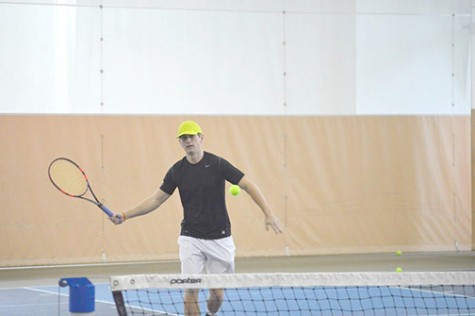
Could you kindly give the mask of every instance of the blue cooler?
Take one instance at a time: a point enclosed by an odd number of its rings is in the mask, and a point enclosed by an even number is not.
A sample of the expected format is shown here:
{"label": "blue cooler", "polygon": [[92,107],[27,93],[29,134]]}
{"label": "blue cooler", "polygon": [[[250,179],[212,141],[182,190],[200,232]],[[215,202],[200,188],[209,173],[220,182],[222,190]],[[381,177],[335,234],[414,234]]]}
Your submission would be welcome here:
{"label": "blue cooler", "polygon": [[79,278],[62,278],[59,282],[59,286],[64,287],[69,286],[69,311],[74,314],[83,314],[90,313],[94,312],[95,308],[95,287],[90,281],[90,280],[84,277]]}

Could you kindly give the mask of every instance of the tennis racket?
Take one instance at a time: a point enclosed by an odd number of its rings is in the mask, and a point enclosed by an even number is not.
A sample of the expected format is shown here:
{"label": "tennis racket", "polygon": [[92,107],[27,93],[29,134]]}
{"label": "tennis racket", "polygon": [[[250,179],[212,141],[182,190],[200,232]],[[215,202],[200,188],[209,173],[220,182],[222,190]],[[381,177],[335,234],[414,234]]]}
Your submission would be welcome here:
{"label": "tennis racket", "polygon": [[[53,185],[61,192],[71,197],[79,198],[90,202],[98,206],[105,213],[111,218],[114,214],[98,200],[91,187],[85,173],[76,163],[69,159],[65,158],[58,158],[53,160],[49,166],[48,171],[49,177]],[[84,196],[88,190],[95,200],[93,200]]]}

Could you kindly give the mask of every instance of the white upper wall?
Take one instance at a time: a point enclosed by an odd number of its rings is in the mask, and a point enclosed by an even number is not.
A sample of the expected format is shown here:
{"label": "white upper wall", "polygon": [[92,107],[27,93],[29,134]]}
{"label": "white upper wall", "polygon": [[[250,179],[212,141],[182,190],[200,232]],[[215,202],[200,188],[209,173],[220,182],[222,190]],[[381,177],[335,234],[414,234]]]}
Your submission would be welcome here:
{"label": "white upper wall", "polygon": [[471,44],[472,8],[470,0],[339,0],[223,1],[102,0],[102,9],[98,0],[39,0],[0,3],[0,88],[0,113],[216,114],[272,115],[439,114],[469,114],[471,109]]}

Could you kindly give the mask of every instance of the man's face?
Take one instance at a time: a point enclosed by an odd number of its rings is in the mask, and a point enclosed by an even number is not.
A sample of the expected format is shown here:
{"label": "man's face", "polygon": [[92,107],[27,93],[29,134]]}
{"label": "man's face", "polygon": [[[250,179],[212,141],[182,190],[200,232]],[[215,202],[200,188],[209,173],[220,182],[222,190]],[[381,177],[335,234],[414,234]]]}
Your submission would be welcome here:
{"label": "man's face", "polygon": [[202,136],[203,135],[200,134],[196,135],[183,135],[179,137],[179,142],[181,146],[185,151],[186,154],[193,154],[201,151],[202,149],[201,145],[202,143]]}

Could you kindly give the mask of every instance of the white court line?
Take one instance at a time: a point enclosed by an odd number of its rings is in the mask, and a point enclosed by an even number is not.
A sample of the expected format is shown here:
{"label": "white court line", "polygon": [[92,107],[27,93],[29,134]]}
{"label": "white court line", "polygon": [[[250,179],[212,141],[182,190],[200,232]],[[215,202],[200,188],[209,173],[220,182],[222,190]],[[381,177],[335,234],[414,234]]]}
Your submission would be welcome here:
{"label": "white court line", "polygon": [[[435,295],[436,293],[439,297],[431,297],[436,300],[447,296],[457,298],[463,298],[467,300],[471,300],[475,299],[475,298],[470,296],[458,294],[456,294],[450,291],[444,292],[433,290],[425,289],[421,289],[408,287],[404,287],[400,286],[402,287],[391,287],[389,288],[403,290],[411,292],[417,292]],[[442,314],[436,313],[438,314],[427,314],[427,316],[474,316],[475,314],[470,312],[468,313],[462,313],[464,314],[458,313]],[[408,314],[408,316],[413,316],[420,315],[417,313],[415,314]],[[416,306],[413,307],[417,310],[419,308]]]}
{"label": "white court line", "polygon": [[[44,294],[53,295],[57,295],[69,297],[69,294],[55,292],[55,291],[46,290],[37,288],[28,287],[24,287],[21,289],[29,290],[42,293]],[[131,308],[144,311],[147,312],[158,313],[158,316],[159,315],[180,316],[177,314],[173,314],[158,310],[143,308],[138,306],[128,305]],[[95,302],[103,303],[115,306],[115,302],[108,301],[95,299]],[[109,284],[103,283],[103,285],[107,285]],[[99,284],[94,284],[97,285]]]}
{"label": "white court line", "polygon": [[[24,308],[25,307],[32,307],[32,308],[40,306],[58,306],[58,302],[46,303],[29,303],[21,302],[23,303],[15,304],[0,304],[0,310],[3,309],[7,309],[20,307]],[[20,287],[18,288],[12,288],[8,289],[4,288],[0,289],[1,290],[24,290],[28,291],[32,290],[36,290],[31,288],[25,287]],[[50,295],[52,294],[56,295],[59,293],[54,293],[50,291],[42,291],[45,292],[49,292],[43,294],[47,295],[46,294]],[[64,305],[69,303],[66,300],[65,302],[61,302],[60,305]]]}
{"label": "white court line", "polygon": [[[23,287],[23,289],[39,292],[46,294],[64,296],[69,297],[69,294],[63,293],[47,290],[37,288],[27,287]],[[95,302],[103,303],[113,305],[115,306],[115,302],[105,301],[107,300],[101,300],[95,299]]]}
{"label": "white court line", "polygon": [[178,314],[174,314],[165,312],[160,310],[156,310],[147,308],[143,308],[143,307],[126,304],[124,304],[128,307],[132,309],[138,310],[146,312],[150,312],[154,313],[150,315],[156,315],[157,312],[158,314],[159,315],[178,316],[181,316]]}
{"label": "white court line", "polygon": [[[5,290],[23,290],[35,292],[40,293],[40,295],[51,295],[63,297],[69,297],[69,293],[63,293],[59,291],[55,291],[34,287],[17,287],[13,288],[0,288],[0,291]],[[179,314],[166,313],[166,312],[159,310],[145,308],[138,306],[131,305],[127,305],[128,307],[133,309],[151,313],[151,315],[158,315],[179,316]],[[31,304],[27,304],[23,303],[16,305],[10,304],[8,305],[0,304],[0,308],[15,308],[19,306],[23,307],[30,306],[34,307],[39,305],[46,306],[58,305],[58,301],[53,303]],[[116,306],[114,301],[101,300],[95,299],[95,302],[111,305]],[[61,306],[69,304],[69,302],[65,300],[65,301],[59,303]],[[104,285],[109,286],[109,283],[97,283],[96,285]],[[43,286],[46,287],[53,287],[53,285],[49,286]]]}

